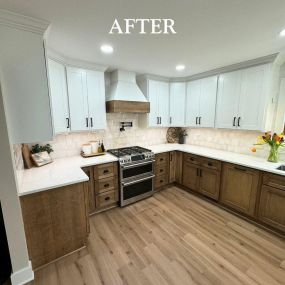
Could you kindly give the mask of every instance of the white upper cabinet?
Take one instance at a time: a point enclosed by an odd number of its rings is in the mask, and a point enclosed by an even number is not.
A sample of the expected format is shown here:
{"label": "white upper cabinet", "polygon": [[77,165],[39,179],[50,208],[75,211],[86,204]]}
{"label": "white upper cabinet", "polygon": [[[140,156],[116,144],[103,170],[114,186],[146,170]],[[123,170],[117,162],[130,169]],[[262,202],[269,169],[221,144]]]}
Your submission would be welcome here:
{"label": "white upper cabinet", "polygon": [[184,82],[172,82],[174,83],[170,83],[170,125],[173,126],[177,127],[181,127],[185,126],[185,111],[186,91],[186,83]]}
{"label": "white upper cabinet", "polygon": [[140,81],[139,80],[138,85],[150,103],[150,114],[141,114],[139,117],[139,122],[140,126],[145,127],[165,127],[169,126],[169,83],[161,81],[146,79],[144,79]]}
{"label": "white upper cabinet", "polygon": [[216,104],[217,84],[217,76],[211,77],[193,81],[187,83],[187,88],[186,111],[186,125],[193,127],[214,127],[215,121],[215,108]]}
{"label": "white upper cabinet", "polygon": [[68,85],[69,103],[70,110],[71,126],[72,131],[80,131],[89,130],[90,126],[89,118],[88,103],[87,93],[86,76],[86,71],[78,68],[67,67],[67,81]]}
{"label": "white upper cabinet", "polygon": [[70,118],[69,113],[68,98],[66,80],[65,66],[64,65],[49,59],[48,62],[49,79],[50,93],[52,112],[53,121],[54,133],[59,133],[68,132],[70,129]]}
{"label": "white upper cabinet", "polygon": [[87,90],[88,104],[89,116],[90,128],[91,130],[104,129],[106,128],[106,113],[105,96],[105,92],[104,73],[97,71],[92,71],[88,70],[86,73],[86,80]]}
{"label": "white upper cabinet", "polygon": [[235,127],[237,123],[238,111],[239,98],[240,90],[240,83],[241,71],[235,71],[220,75],[218,85],[218,91],[216,111],[216,128],[231,128]]}
{"label": "white upper cabinet", "polygon": [[235,128],[247,130],[264,130],[266,117],[266,104],[267,106],[269,96],[268,92],[271,64],[266,64],[220,75],[218,86],[218,95],[216,113],[216,128]]}

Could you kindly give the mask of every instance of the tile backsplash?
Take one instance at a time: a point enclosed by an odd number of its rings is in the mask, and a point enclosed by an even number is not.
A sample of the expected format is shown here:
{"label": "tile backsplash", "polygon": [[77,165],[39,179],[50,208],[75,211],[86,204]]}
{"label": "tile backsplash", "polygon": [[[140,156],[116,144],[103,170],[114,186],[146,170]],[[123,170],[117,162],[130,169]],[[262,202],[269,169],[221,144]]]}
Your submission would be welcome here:
{"label": "tile backsplash", "polygon": [[[52,154],[53,158],[59,158],[77,155],[80,153],[81,145],[92,140],[103,140],[106,149],[130,146],[134,145],[147,146],[166,143],[166,136],[167,128],[138,128],[138,114],[119,114],[107,114],[107,129],[90,133],[84,132],[79,133],[63,134],[55,136],[54,140],[50,142],[54,150]],[[252,153],[251,149],[257,138],[261,133],[254,131],[231,130],[221,129],[201,129],[189,128],[186,143],[189,144],[202,146],[255,156],[264,157],[266,158],[268,154],[268,146],[257,147],[257,153]],[[16,162],[16,168],[19,169],[23,168],[23,162],[21,156],[21,145],[14,145],[14,154]],[[127,128],[122,132],[120,132],[120,122],[133,122],[133,127]],[[280,149],[280,160],[285,161],[285,150]],[[48,142],[41,142],[44,144]]]}

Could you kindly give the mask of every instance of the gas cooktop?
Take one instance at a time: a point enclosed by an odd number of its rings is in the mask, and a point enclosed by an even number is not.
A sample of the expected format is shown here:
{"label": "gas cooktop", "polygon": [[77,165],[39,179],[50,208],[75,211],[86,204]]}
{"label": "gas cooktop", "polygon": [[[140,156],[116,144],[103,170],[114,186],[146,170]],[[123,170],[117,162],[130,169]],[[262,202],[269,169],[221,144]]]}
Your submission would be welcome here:
{"label": "gas cooktop", "polygon": [[123,148],[113,149],[108,150],[108,152],[115,156],[119,158],[119,162],[122,164],[131,163],[136,161],[143,160],[151,159],[154,157],[154,153],[151,150],[137,146],[133,146],[131,147],[127,147]]}

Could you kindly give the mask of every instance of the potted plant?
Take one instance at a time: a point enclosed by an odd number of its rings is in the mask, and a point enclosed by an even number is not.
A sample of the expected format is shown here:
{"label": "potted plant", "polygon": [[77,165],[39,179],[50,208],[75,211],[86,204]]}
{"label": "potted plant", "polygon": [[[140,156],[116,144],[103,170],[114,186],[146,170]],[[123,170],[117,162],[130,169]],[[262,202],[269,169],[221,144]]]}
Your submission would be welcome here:
{"label": "potted plant", "polygon": [[[279,158],[279,152],[278,154],[279,148],[279,147],[283,147],[285,146],[284,139],[284,135],[283,133],[279,134],[279,135],[275,133],[272,136],[270,132],[266,132],[263,136],[259,136],[258,138],[258,142],[255,144],[253,145],[258,145],[258,146],[262,145],[267,144],[271,147],[270,148],[268,159],[269,162],[278,162]],[[252,149],[252,152],[256,152],[256,148],[254,146]]]}
{"label": "potted plant", "polygon": [[186,129],[181,128],[177,128],[177,136],[179,139],[179,144],[185,144],[186,140],[186,136],[188,135]]}

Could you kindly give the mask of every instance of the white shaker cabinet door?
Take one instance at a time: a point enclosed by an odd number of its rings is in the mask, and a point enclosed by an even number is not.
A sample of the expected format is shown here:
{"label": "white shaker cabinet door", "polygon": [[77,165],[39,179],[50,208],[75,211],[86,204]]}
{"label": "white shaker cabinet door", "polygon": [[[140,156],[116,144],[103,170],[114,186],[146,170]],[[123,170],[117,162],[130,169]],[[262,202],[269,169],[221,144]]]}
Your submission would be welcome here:
{"label": "white shaker cabinet door", "polygon": [[186,93],[186,83],[184,82],[172,82],[174,83],[170,83],[170,116],[171,126],[179,127],[184,126],[185,126],[185,113]]}
{"label": "white shaker cabinet door", "polygon": [[67,88],[66,81],[65,66],[59,63],[49,59],[48,61],[49,81],[51,100],[52,113],[54,132],[55,134],[59,133],[68,132],[70,129],[70,120],[68,102]]}
{"label": "white shaker cabinet door", "polygon": [[158,106],[159,126],[161,127],[165,127],[169,126],[169,83],[167,82],[159,82],[158,86]]}
{"label": "white shaker cabinet door", "polygon": [[264,122],[265,116],[264,116],[267,94],[268,80],[270,68],[269,64],[263,65],[246,69],[242,71],[241,80],[241,89],[239,107],[238,128],[248,130],[263,130],[264,126]]}
{"label": "white shaker cabinet door", "polygon": [[199,126],[202,127],[214,127],[215,123],[215,111],[216,107],[217,85],[217,76],[212,76],[214,77],[205,78],[201,80],[201,84],[200,103]]}
{"label": "white shaker cabinet door", "polygon": [[86,78],[86,71],[82,69],[67,67],[67,80],[68,84],[69,102],[70,111],[71,125],[71,131],[80,131],[89,130],[90,122],[89,124],[88,107],[87,93]]}
{"label": "white shaker cabinet door", "polygon": [[148,117],[149,123],[148,121],[148,126],[153,127],[157,127],[159,122],[158,115],[158,94],[159,82],[153,80],[149,80],[148,83],[148,97],[150,104],[150,114],[149,112]]}
{"label": "white shaker cabinet door", "polygon": [[87,95],[88,100],[89,120],[89,125],[91,130],[104,129],[106,128],[106,116],[105,95],[104,72],[95,71],[87,70],[86,73]]}
{"label": "white shaker cabinet door", "polygon": [[187,88],[186,109],[186,126],[193,127],[198,127],[199,121],[200,98],[201,88],[201,80],[194,80],[196,81],[191,81],[187,83]]}
{"label": "white shaker cabinet door", "polygon": [[218,89],[216,111],[216,119],[215,126],[218,128],[236,128],[237,126],[238,109],[240,89],[241,75],[241,71],[228,72],[230,73],[220,74],[218,82]]}

